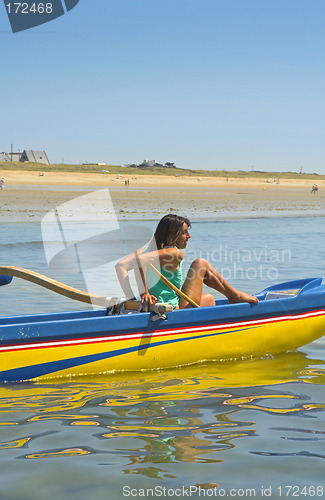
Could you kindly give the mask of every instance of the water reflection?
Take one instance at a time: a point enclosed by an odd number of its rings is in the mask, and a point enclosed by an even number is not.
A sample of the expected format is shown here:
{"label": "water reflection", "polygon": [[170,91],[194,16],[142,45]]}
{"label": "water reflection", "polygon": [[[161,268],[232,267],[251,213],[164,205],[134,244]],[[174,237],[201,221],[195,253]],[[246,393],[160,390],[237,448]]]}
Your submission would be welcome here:
{"label": "water reflection", "polygon": [[85,455],[86,455],[92,452],[85,450],[81,448],[76,448],[72,449],[67,449],[49,452],[32,454],[27,455],[22,458],[32,459],[36,459],[55,458],[65,456],[67,457]]}
{"label": "water reflection", "polygon": [[[313,414],[325,409],[325,405],[316,388],[325,386],[324,360],[313,360],[312,367],[304,352],[293,352],[272,358],[210,364],[165,371],[73,379],[65,383],[56,382],[44,384],[31,383],[0,386],[0,420],[2,435],[0,461],[6,451],[19,448],[18,458],[39,460],[62,459],[70,461],[75,459],[90,460],[95,456],[110,454],[120,465],[120,473],[127,475],[144,476],[157,479],[178,477],[168,469],[168,464],[183,463],[218,464],[224,463],[230,450],[250,448],[250,453],[262,456],[284,455],[281,447],[275,452],[268,449],[259,450],[255,445],[259,439],[260,427],[266,425],[276,440],[299,440],[298,432],[307,432],[310,445],[324,438],[310,421],[309,427],[301,430],[289,425],[274,425],[273,417],[288,418],[292,414]],[[320,456],[316,449],[309,449],[306,456]],[[263,424],[260,415],[269,416]]]}

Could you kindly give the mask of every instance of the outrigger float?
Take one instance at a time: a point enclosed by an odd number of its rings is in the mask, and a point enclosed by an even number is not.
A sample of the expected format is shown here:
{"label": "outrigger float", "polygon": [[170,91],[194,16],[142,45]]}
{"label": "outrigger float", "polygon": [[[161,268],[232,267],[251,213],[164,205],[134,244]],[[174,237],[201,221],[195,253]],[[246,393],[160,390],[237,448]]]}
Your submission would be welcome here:
{"label": "outrigger float", "polygon": [[[296,280],[269,287],[257,294],[259,302],[253,305],[248,303],[229,304],[226,298],[215,300],[215,306],[174,310],[166,304],[157,304],[151,312],[137,312],[139,303],[128,301],[122,306],[104,307],[108,305],[104,297],[93,295],[71,288],[31,271],[12,267],[0,267],[0,285],[9,283],[13,276],[23,277],[74,299],[98,305],[101,309],[0,317],[0,382],[33,381],[54,378],[127,371],[137,371],[167,368],[207,361],[233,360],[275,354],[295,349],[325,335],[325,286],[320,278]],[[137,311],[129,311],[129,306]]]}

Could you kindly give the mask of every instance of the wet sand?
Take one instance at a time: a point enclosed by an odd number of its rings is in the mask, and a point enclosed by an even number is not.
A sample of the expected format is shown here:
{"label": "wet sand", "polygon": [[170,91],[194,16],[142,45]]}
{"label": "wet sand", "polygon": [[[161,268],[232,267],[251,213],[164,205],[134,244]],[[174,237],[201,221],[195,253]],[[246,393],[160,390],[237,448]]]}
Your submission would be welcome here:
{"label": "wet sand", "polygon": [[205,219],[231,217],[255,217],[283,215],[325,215],[325,180],[318,181],[319,192],[311,194],[312,180],[288,179],[280,179],[279,183],[272,179],[268,181],[256,178],[236,178],[230,179],[211,177],[196,177],[140,176],[128,177],[130,184],[125,187],[125,180],[112,175],[98,174],[84,174],[64,172],[46,173],[43,177],[37,172],[3,172],[2,175],[5,179],[5,189],[0,192],[0,222],[19,222],[38,221],[49,211],[67,201],[95,190],[108,187],[118,219],[158,219],[167,212],[177,212],[194,219]]}

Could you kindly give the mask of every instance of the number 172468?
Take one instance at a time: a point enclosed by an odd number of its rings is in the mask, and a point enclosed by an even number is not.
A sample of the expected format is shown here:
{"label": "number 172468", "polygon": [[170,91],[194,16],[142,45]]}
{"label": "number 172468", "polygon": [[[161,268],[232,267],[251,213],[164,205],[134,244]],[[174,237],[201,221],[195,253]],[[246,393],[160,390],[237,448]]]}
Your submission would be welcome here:
{"label": "number 172468", "polygon": [[280,497],[304,497],[302,496],[309,497],[322,497],[324,494],[324,486],[306,486],[300,487],[296,485],[294,486],[287,485],[285,486],[279,486],[277,489]]}
{"label": "number 172468", "polygon": [[6,4],[8,14],[51,14],[53,11],[53,6],[51,2],[45,3],[34,3],[30,5],[26,2],[22,3],[18,2],[10,2]]}

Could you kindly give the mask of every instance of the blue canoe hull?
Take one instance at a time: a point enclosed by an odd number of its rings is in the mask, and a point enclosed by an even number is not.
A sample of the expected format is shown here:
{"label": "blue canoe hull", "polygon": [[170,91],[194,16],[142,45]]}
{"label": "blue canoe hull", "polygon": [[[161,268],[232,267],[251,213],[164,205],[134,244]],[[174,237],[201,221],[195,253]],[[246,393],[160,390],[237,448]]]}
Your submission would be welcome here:
{"label": "blue canoe hull", "polygon": [[258,295],[259,303],[255,305],[245,303],[229,305],[226,299],[217,300],[215,306],[196,309],[176,310],[167,314],[166,319],[153,320],[154,313],[107,315],[106,309],[4,317],[0,317],[0,382],[10,382],[113,372],[146,370],[184,365],[209,360],[241,359],[247,357],[273,354],[293,349],[317,339],[325,334],[325,289],[321,278],[316,278],[289,282],[267,288]]}

